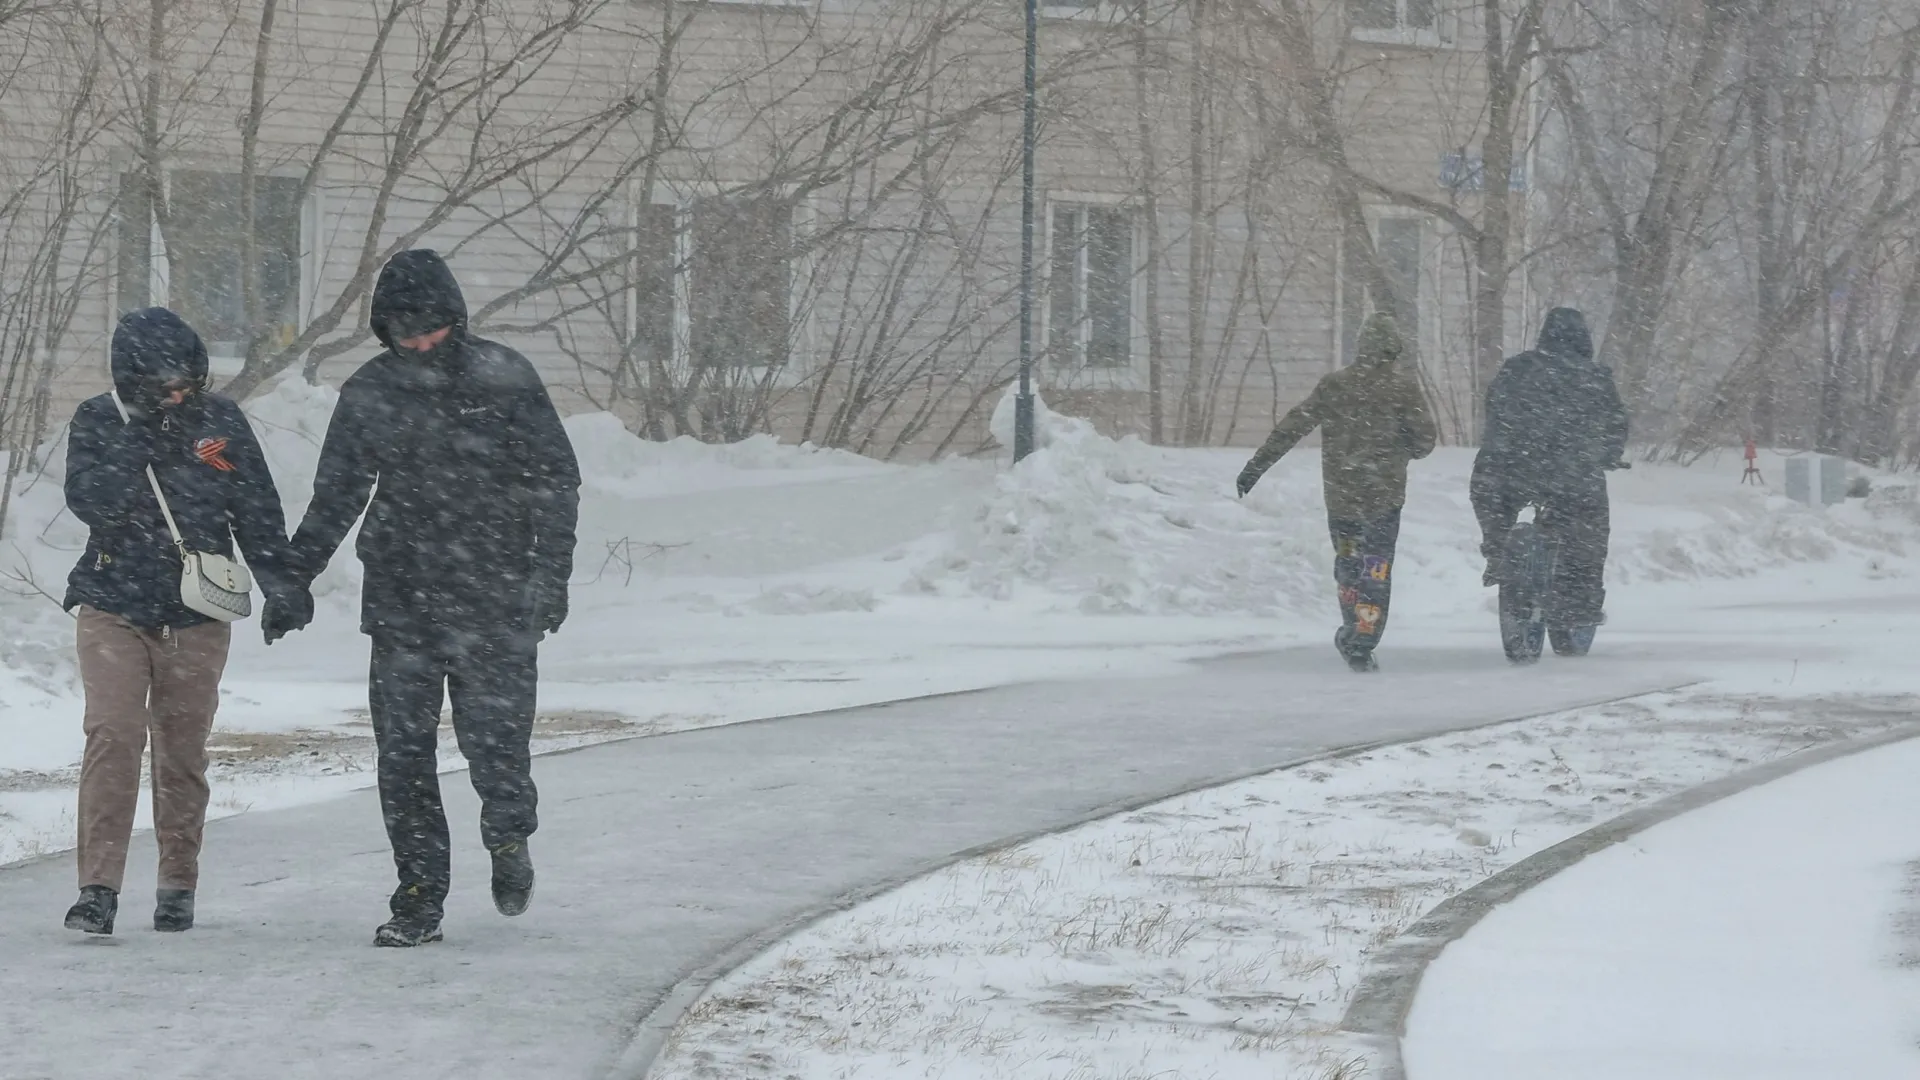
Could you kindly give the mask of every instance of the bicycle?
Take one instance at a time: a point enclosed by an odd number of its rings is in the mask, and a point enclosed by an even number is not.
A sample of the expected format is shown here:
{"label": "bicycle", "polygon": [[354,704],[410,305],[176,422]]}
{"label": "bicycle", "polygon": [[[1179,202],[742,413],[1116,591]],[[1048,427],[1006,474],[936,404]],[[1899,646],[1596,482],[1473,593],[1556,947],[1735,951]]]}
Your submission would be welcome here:
{"label": "bicycle", "polygon": [[[1559,542],[1537,524],[1546,506],[1541,500],[1535,500],[1523,506],[1506,539],[1500,564],[1498,607],[1503,648],[1511,663],[1522,665],[1537,662],[1548,644],[1559,657],[1583,657],[1589,653],[1598,629],[1597,625],[1556,628],[1547,627],[1547,603],[1551,594]],[[1622,461],[1606,466],[1610,470],[1630,469],[1630,463]]]}

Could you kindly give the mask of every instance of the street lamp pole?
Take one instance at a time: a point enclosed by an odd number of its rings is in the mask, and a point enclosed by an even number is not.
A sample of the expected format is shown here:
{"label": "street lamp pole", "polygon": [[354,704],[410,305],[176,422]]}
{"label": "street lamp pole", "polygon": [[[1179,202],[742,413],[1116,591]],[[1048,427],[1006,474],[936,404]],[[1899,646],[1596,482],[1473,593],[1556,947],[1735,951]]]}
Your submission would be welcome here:
{"label": "street lamp pole", "polygon": [[1015,415],[1014,460],[1017,464],[1034,451],[1035,402],[1033,388],[1033,314],[1035,217],[1035,172],[1038,0],[1025,0],[1025,54],[1022,157],[1022,228],[1021,251],[1019,367]]}

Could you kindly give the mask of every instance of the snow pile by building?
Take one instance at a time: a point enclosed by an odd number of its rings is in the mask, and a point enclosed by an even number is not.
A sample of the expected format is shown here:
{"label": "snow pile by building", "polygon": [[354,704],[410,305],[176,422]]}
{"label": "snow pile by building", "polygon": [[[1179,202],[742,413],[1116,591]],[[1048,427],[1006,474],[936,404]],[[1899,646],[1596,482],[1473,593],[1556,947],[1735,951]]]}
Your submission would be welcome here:
{"label": "snow pile by building", "polygon": [[[1063,610],[1152,614],[1329,614],[1328,551],[1317,451],[1303,448],[1282,461],[1245,500],[1236,500],[1232,484],[1248,450],[1174,450],[1100,436],[1087,422],[1059,415],[1036,403],[1036,453],[1003,475],[946,555],[925,566],[912,587],[932,593],[955,590],[1003,600],[1029,589],[1055,594]],[[1614,586],[1736,578],[1795,564],[1833,563],[1874,577],[1908,573],[1907,552],[1920,533],[1920,514],[1897,498],[1905,484],[1889,483],[1869,506],[1857,500],[1823,510],[1808,508],[1763,488],[1739,486],[1737,471],[1645,465],[1613,476],[1613,541],[1609,575]],[[1487,604],[1479,530],[1466,496],[1473,451],[1447,447],[1412,467],[1398,559],[1407,615],[1478,610]],[[995,413],[997,437],[1011,441],[1011,395]]]}
{"label": "snow pile by building", "polygon": [[[1026,588],[1057,594],[1067,607],[1087,613],[1206,614],[1273,614],[1324,607],[1325,527],[1317,489],[1298,469],[1280,470],[1245,504],[1236,499],[1232,484],[1240,452],[1177,450],[1150,446],[1135,438],[1107,439],[1085,421],[1053,413],[1036,400],[1036,453],[1018,467],[1002,473],[971,521],[958,530],[952,550],[923,568],[913,585],[927,593],[960,590],[996,599],[1010,599]],[[994,414],[995,437],[1011,445],[1012,394],[1007,395]]]}

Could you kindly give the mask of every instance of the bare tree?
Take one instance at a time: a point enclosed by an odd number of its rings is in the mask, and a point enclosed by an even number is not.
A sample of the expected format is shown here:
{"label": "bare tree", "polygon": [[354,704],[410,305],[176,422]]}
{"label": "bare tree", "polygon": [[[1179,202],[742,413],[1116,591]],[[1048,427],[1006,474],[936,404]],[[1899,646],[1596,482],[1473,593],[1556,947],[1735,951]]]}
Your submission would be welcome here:
{"label": "bare tree", "polygon": [[98,45],[99,15],[80,4],[11,2],[0,4],[0,136],[12,150],[0,164],[0,220],[8,224],[0,243],[0,449],[6,456],[4,489],[0,489],[0,529],[4,524],[18,478],[38,465],[36,455],[50,431],[53,382],[61,364],[72,360],[69,341],[78,312],[104,276],[104,245],[113,220],[110,196],[100,191],[94,179],[113,116],[103,52]]}

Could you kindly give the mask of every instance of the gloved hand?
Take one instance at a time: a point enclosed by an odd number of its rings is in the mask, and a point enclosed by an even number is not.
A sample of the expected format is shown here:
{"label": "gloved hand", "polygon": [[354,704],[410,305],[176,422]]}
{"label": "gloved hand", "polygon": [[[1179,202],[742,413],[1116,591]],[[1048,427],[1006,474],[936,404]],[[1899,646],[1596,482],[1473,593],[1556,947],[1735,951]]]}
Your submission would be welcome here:
{"label": "gloved hand", "polygon": [[1239,497],[1243,498],[1254,488],[1260,476],[1249,467],[1240,473],[1236,482],[1236,487]]}
{"label": "gloved hand", "polygon": [[309,625],[315,615],[315,605],[311,592],[306,587],[295,587],[268,594],[261,621],[265,643],[270,645],[288,633],[302,629]]}
{"label": "gloved hand", "polygon": [[569,612],[569,595],[566,581],[543,577],[534,579],[531,587],[533,603],[534,628],[544,634],[556,633],[567,619]]}

